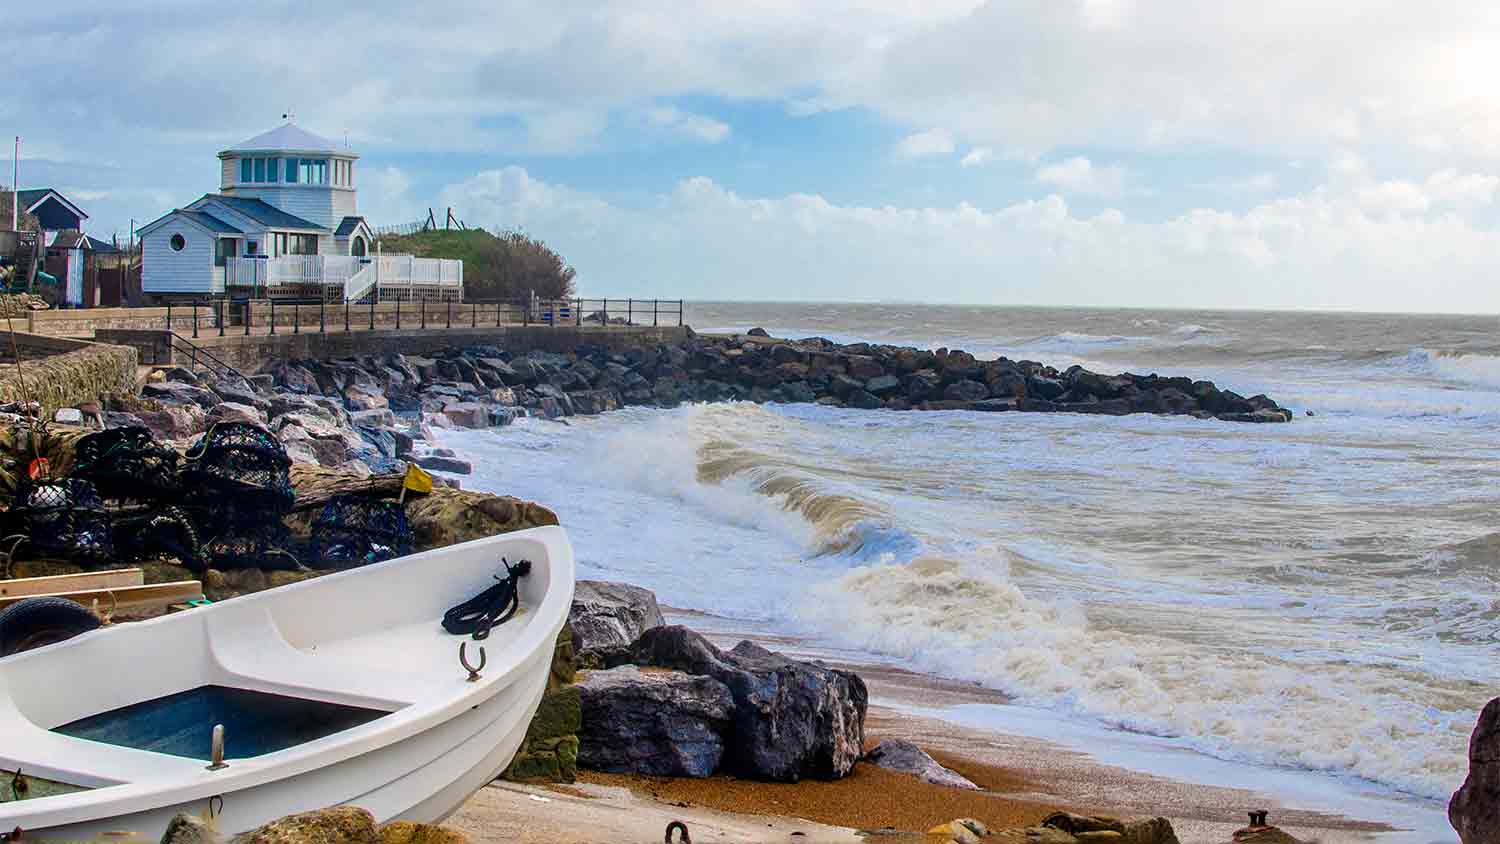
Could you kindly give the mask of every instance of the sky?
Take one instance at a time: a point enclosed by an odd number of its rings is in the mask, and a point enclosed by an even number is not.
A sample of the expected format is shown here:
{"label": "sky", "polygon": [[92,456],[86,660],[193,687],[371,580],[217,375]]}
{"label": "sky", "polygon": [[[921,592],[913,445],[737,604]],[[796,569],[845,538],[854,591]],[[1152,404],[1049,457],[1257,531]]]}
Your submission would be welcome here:
{"label": "sky", "polygon": [[218,151],[276,126],[289,110],[302,128],[346,142],[358,152],[359,211],[375,226],[413,221],[449,207],[470,226],[525,230],[563,253],[587,296],[752,300],[889,300],[1008,304],[1500,312],[1500,5],[1469,0],[1212,3],[1183,0],[788,0],[688,3],[634,0],[410,3],[81,3],[8,5],[3,16],[9,38],[45,60],[33,82],[0,87],[0,134],[22,136],[22,187],[55,186],[90,212],[87,231],[107,239],[218,188]]}

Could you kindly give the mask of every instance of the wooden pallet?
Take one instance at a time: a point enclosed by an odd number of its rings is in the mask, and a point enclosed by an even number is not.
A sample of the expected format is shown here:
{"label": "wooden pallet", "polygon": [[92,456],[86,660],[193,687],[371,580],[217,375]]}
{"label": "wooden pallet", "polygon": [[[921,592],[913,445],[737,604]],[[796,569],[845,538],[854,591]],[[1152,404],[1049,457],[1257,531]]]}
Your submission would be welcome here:
{"label": "wooden pallet", "polygon": [[117,570],[42,577],[0,580],[0,609],[22,600],[34,597],[59,597],[71,600],[96,611],[132,615],[143,612],[166,610],[173,605],[203,599],[202,583],[196,580],[151,584],[144,584],[144,574],[141,569]]}

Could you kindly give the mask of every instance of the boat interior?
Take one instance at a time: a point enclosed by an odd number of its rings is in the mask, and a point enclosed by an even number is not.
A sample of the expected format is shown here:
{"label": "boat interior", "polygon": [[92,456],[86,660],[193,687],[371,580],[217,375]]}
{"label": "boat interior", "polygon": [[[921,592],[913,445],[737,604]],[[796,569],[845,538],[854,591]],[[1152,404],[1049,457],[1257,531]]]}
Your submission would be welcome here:
{"label": "boat interior", "polygon": [[[17,771],[60,787],[92,789],[127,783],[201,775],[210,756],[213,727],[224,725],[224,759],[261,763],[355,730],[377,730],[382,717],[450,702],[479,688],[458,656],[463,642],[470,665],[480,665],[479,645],[485,649],[484,677],[500,681],[527,656],[513,645],[526,631],[549,588],[548,546],[536,537],[508,537],[502,542],[483,540],[422,553],[146,621],[104,628],[68,641],[0,659],[0,722],[6,739],[0,746],[0,771]],[[440,624],[444,611],[492,585],[504,571],[500,554],[512,562],[526,558],[534,565],[520,584],[521,611],[482,642],[448,634]]]}

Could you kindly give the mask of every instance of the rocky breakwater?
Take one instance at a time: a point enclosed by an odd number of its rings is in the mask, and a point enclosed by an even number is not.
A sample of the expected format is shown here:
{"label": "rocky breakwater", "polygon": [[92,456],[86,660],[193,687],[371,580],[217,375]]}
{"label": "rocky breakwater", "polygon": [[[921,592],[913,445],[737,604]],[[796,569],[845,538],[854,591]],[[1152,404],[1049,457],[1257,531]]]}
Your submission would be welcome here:
{"label": "rocky breakwater", "polygon": [[294,461],[361,472],[392,471],[405,459],[439,471],[462,474],[470,468],[460,457],[432,445],[434,429],[503,427],[522,415],[555,419],[600,413],[632,405],[662,407],[708,401],[805,402],[862,409],[1063,412],[1115,415],[1138,413],[1181,414],[1232,422],[1287,422],[1293,414],[1265,395],[1245,397],[1207,381],[1153,374],[1099,374],[1077,366],[1062,370],[1027,360],[980,360],[965,351],[861,344],[838,345],[818,337],[786,342],[752,335],[697,336],[675,345],[632,348],[619,353],[585,345],[566,355],[535,351],[521,354],[491,346],[470,346],[433,357],[395,355],[318,361],[272,361],[254,376],[216,376],[179,369],[162,370],[143,390],[143,402],[115,401],[110,424],[145,424],[166,439],[190,438],[221,418],[263,423],[281,439]]}

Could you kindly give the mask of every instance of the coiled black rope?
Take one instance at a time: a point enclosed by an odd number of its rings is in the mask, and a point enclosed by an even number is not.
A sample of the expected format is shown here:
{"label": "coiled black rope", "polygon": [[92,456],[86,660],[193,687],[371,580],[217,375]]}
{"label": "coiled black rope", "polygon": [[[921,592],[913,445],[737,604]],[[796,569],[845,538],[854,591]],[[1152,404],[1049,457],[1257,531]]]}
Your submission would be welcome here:
{"label": "coiled black rope", "polygon": [[493,625],[502,624],[514,616],[519,607],[519,579],[530,573],[531,563],[523,559],[513,567],[502,557],[506,572],[505,578],[496,577],[499,582],[474,597],[448,610],[443,617],[442,625],[447,632],[456,635],[472,634],[474,640],[486,639]]}

